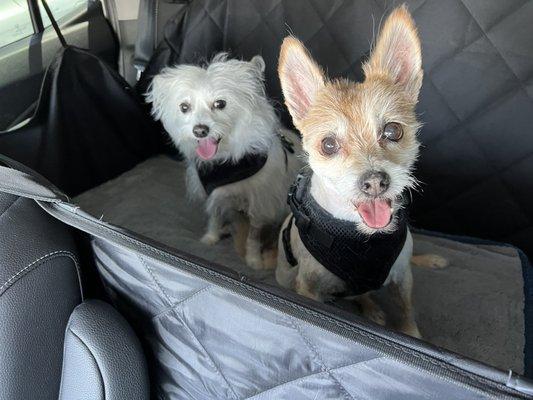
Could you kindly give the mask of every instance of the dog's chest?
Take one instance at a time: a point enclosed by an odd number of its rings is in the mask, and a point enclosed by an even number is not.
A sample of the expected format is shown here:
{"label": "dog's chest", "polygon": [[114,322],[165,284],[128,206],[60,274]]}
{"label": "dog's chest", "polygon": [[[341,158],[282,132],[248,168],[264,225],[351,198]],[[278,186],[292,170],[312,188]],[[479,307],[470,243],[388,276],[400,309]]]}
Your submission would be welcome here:
{"label": "dog's chest", "polygon": [[284,233],[283,242],[285,254],[288,262],[294,266],[307,260],[299,260],[294,255],[291,248],[290,234],[293,223],[297,229],[300,241],[313,258],[325,268],[344,282],[351,294],[360,294],[380,288],[386,280],[405,243],[407,234],[407,224],[404,210],[400,210],[396,216],[397,229],[390,233],[378,233],[371,235],[362,234],[355,229],[353,223],[336,219],[319,206],[309,194],[308,185],[309,178],[304,176],[299,178],[289,194],[289,202],[293,215]]}

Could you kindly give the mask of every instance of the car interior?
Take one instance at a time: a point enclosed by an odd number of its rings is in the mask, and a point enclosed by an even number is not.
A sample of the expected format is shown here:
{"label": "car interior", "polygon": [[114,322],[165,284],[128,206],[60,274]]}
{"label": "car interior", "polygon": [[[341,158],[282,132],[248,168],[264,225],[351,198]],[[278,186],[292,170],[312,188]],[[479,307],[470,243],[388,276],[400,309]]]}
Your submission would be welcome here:
{"label": "car interior", "polygon": [[250,270],[229,238],[210,246],[199,241],[206,227],[206,211],[187,196],[186,163],[160,122],[155,120],[146,96],[153,78],[167,67],[184,64],[205,65],[220,51],[246,61],[259,54],[265,61],[264,82],[267,94],[284,126],[295,129],[285,105],[277,70],[281,43],[288,34],[300,39],[331,77],[363,81],[365,64],[384,18],[403,1],[385,0],[5,0],[0,5],[0,226],[0,399],[315,399],[531,398],[533,394],[533,271],[529,260],[533,253],[533,212],[528,202],[533,191],[533,136],[530,132],[533,121],[533,3],[528,1],[406,0],[421,37],[424,79],[416,112],[423,124],[418,136],[422,146],[415,173],[421,188],[409,194],[409,223],[414,240],[414,255],[435,254],[447,259],[447,268],[430,269],[413,266],[413,301],[422,340],[397,332],[396,309],[382,290],[374,296],[390,318],[383,327],[362,317],[356,302],[341,296],[320,303],[279,286],[271,270]]}

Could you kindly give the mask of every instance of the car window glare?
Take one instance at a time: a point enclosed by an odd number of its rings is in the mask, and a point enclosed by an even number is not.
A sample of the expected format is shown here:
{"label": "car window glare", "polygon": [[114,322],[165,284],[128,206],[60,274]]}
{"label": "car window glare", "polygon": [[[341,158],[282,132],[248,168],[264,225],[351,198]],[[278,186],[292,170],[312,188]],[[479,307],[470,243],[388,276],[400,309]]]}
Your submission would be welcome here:
{"label": "car window glare", "polygon": [[2,47],[31,35],[34,33],[31,19],[27,2],[26,0],[5,0],[0,2],[0,47]]}
{"label": "car window glare", "polygon": [[[47,0],[47,3],[50,9],[55,20],[59,20],[74,11],[77,10],[87,9],[88,4],[88,0]],[[51,25],[50,20],[41,2],[39,0],[39,6],[43,24],[45,28]]]}

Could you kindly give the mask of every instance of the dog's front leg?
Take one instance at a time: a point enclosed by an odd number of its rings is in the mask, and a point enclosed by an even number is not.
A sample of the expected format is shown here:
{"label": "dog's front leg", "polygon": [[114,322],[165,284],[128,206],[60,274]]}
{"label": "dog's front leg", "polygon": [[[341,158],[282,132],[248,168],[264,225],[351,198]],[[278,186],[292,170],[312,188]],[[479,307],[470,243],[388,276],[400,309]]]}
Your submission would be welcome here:
{"label": "dog's front leg", "polygon": [[317,289],[317,282],[304,271],[304,268],[300,268],[297,276],[295,280],[295,291],[299,294],[308,298],[318,301],[323,301],[323,297]]}
{"label": "dog's front leg", "polygon": [[364,294],[353,297],[361,307],[361,310],[364,317],[380,325],[384,326],[386,322],[386,317],[385,313],[379,305],[374,301],[369,293],[364,293]]}
{"label": "dog's front leg", "polygon": [[223,221],[220,211],[215,210],[209,214],[208,221],[207,231],[206,232],[201,239],[201,242],[208,245],[212,245],[217,243],[221,238],[224,232],[223,225]]}
{"label": "dog's front leg", "polygon": [[417,325],[414,314],[414,310],[412,302],[412,293],[413,279],[410,265],[408,265],[405,270],[402,279],[399,281],[391,281],[387,289],[393,301],[397,306],[399,314],[399,324],[398,328],[401,332],[413,337],[420,338],[422,337]]}
{"label": "dog's front leg", "polygon": [[261,252],[261,227],[251,221],[246,242],[246,254],[245,259],[247,265],[256,270],[263,269],[263,262]]}
{"label": "dog's front leg", "polygon": [[414,308],[412,302],[413,278],[411,267],[411,261],[413,245],[412,234],[408,231],[406,241],[400,254],[392,267],[391,272],[385,284],[389,296],[396,307],[398,315],[396,328],[403,333],[415,337],[422,338],[416,322],[414,314]]}

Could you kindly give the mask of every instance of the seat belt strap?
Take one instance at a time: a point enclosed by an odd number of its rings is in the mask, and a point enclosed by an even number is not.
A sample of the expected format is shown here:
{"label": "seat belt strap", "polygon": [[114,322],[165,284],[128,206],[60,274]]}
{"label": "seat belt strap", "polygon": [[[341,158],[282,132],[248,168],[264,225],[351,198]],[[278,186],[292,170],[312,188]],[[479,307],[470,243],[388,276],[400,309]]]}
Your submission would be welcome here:
{"label": "seat belt strap", "polygon": [[158,0],[140,0],[139,4],[138,23],[138,27],[134,55],[133,64],[137,71],[137,81],[145,69],[155,49],[158,2]]}
{"label": "seat belt strap", "polygon": [[41,0],[42,3],[46,13],[48,16],[51,22],[53,28],[63,48],[67,48],[67,43],[49,7],[46,0]]}

